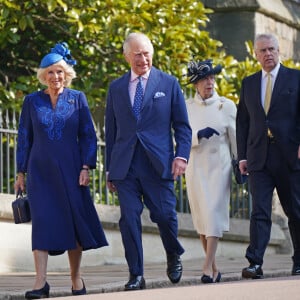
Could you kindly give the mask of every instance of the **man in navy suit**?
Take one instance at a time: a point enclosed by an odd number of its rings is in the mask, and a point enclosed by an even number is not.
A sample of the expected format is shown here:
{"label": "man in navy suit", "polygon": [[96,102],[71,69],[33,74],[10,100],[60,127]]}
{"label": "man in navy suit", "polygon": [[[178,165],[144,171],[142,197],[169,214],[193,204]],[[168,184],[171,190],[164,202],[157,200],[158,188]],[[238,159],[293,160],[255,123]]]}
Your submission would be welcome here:
{"label": "man in navy suit", "polygon": [[[246,257],[251,265],[242,270],[242,277],[247,278],[263,278],[263,273],[262,267],[264,254],[270,238],[271,227],[272,197],[275,187],[284,212],[288,219],[288,224],[294,252],[292,258],[293,262],[292,275],[300,275],[300,147],[300,71],[284,67],[279,61],[279,49],[278,42],[275,36],[270,34],[261,34],[256,37],[254,47],[257,59],[261,65],[262,70],[243,79],[237,114],[237,141],[239,164],[242,174],[249,173],[249,185],[252,198],[252,210],[250,222],[250,243],[246,251]],[[270,89],[271,97],[268,97],[268,76],[270,80]]]}
{"label": "man in navy suit", "polygon": [[[149,209],[151,221],[157,223],[167,258],[167,275],[172,283],[178,283],[182,274],[182,267],[180,256],[184,251],[177,237],[178,229],[176,209],[176,198],[174,192],[174,180],[185,172],[190,151],[191,143],[191,134],[184,97],[178,82],[174,77],[163,72],[152,66],[153,46],[148,37],[140,33],[131,33],[126,39],[123,46],[123,53],[132,70],[114,81],[110,85],[107,97],[105,126],[106,152],[107,184],[110,191],[117,192],[120,204],[121,216],[119,223],[126,258],[129,268],[129,280],[125,286],[125,290],[138,290],[146,287],[143,275],[143,253],[141,232],[142,227],[140,218],[144,205]],[[139,110],[135,104],[135,94],[138,87],[138,94],[142,97]],[[141,82],[142,90],[137,85]]]}

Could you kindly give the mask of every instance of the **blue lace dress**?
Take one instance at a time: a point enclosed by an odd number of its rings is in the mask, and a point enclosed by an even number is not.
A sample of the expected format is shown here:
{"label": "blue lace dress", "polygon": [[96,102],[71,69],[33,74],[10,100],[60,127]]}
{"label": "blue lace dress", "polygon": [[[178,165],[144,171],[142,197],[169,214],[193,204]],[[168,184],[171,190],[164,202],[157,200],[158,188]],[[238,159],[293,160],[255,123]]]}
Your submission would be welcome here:
{"label": "blue lace dress", "polygon": [[95,132],[85,95],[79,91],[66,88],[59,96],[56,107],[52,108],[50,97],[42,91],[35,92],[25,97],[20,119],[17,148],[17,171],[26,173],[26,190],[29,198],[32,218],[32,250],[48,250],[50,255],[60,254],[67,250],[75,249],[78,241],[84,250],[93,249],[108,245],[99,219],[91,197],[89,187],[79,186],[79,176],[82,165],[85,164],[94,169],[96,165],[96,155],[97,149]]}

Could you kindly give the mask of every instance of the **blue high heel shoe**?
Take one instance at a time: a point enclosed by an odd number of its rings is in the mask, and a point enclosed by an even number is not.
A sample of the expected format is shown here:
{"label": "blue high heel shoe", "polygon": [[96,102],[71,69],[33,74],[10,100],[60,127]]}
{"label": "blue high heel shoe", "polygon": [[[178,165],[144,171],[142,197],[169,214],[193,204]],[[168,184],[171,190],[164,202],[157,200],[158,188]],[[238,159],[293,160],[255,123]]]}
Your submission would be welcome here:
{"label": "blue high heel shoe", "polygon": [[74,290],[72,285],[72,294],[73,296],[84,295],[86,294],[86,290],[85,285],[83,279],[81,279],[83,284],[83,288],[79,290]]}
{"label": "blue high heel shoe", "polygon": [[46,282],[43,288],[39,289],[32,290],[25,293],[25,298],[28,299],[36,299],[49,298],[49,294],[50,288],[49,284]]}

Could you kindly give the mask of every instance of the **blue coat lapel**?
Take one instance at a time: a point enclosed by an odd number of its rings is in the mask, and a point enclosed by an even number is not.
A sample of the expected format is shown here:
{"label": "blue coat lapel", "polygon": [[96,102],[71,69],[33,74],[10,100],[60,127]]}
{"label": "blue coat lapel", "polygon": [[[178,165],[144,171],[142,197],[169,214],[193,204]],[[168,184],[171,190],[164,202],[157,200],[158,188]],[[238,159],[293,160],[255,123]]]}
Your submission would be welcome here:
{"label": "blue coat lapel", "polygon": [[[160,78],[158,70],[154,67],[152,67],[149,76],[144,94],[141,111],[141,114],[144,108],[150,105],[151,106],[152,104],[154,92],[158,84],[159,84]],[[119,93],[124,96],[124,100],[127,104],[128,108],[132,111],[132,116],[134,116],[134,114],[132,110],[132,106],[129,93],[129,84],[131,76],[131,70],[124,75],[124,76],[119,87],[120,88]]]}
{"label": "blue coat lapel", "polygon": [[150,72],[146,87],[145,94],[144,92],[144,97],[142,105],[142,110],[147,106],[152,104],[154,92],[160,80],[160,76],[157,74],[159,73],[157,69],[154,67],[152,67]]}
{"label": "blue coat lapel", "polygon": [[124,95],[124,102],[126,102],[128,107],[132,112],[133,115],[132,107],[130,99],[129,90],[129,82],[131,77],[131,73],[129,70],[124,76],[122,82],[121,80],[120,89],[120,95]]}

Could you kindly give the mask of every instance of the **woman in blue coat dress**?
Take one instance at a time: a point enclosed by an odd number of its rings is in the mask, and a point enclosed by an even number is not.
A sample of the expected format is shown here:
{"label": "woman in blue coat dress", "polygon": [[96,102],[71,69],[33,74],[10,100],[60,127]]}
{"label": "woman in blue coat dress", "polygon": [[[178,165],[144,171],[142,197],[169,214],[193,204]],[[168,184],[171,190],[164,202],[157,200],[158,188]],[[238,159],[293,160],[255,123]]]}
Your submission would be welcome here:
{"label": "woman in blue coat dress", "polygon": [[26,175],[26,191],[29,199],[32,218],[32,247],[36,272],[36,277],[33,289],[25,294],[25,299],[35,299],[49,297],[50,287],[46,280],[48,255],[56,255],[68,252],[73,295],[81,295],[86,293],[85,286],[80,274],[80,265],[83,250],[94,249],[108,245],[89,190],[89,169],[96,167],[97,140],[86,97],[83,92],[68,88],[76,74],[72,66],[77,62],[71,57],[67,43],[61,43],[55,45],[51,52],[44,57],[37,72],[38,79],[46,88],[26,96],[23,104],[18,131],[17,156],[17,170],[18,174],[15,186],[16,190],[25,190],[25,173]]}

